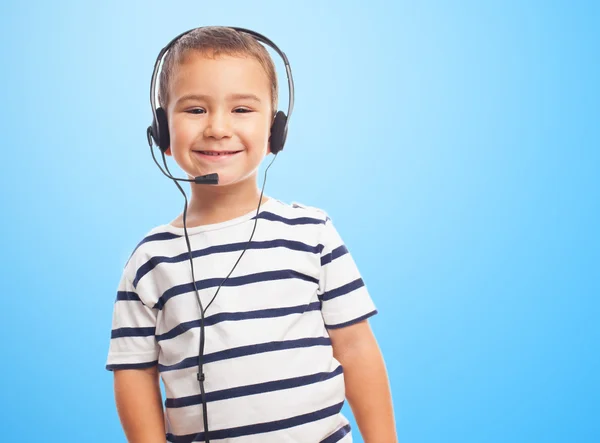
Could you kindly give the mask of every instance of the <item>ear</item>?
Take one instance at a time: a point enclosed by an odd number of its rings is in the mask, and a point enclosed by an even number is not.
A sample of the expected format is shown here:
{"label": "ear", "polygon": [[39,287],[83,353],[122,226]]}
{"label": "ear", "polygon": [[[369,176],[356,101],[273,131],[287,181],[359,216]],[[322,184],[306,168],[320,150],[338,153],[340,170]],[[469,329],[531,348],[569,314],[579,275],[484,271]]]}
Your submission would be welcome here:
{"label": "ear", "polygon": [[170,145],[165,152],[165,155],[170,156],[172,156],[171,150],[170,147]]}

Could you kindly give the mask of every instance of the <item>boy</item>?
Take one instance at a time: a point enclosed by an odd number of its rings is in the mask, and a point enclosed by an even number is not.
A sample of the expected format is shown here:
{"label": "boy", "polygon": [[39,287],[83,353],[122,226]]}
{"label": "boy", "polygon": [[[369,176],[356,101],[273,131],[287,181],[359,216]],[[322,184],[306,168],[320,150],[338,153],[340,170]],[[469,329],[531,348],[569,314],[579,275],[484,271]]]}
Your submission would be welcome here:
{"label": "boy", "polygon": [[[185,230],[182,215],[168,224],[153,228],[134,250],[123,271],[114,312],[107,369],[114,371],[116,406],[129,443],[180,442],[301,442],[352,442],[348,421],[340,412],[346,397],[366,443],[396,442],[390,391],[383,360],[366,319],[377,312],[355,264],[326,213],[314,208],[286,204],[274,198],[262,196],[257,187],[257,172],[262,159],[270,153],[269,132],[277,107],[277,82],[274,65],[265,48],[249,35],[229,28],[208,27],[196,29],[179,40],[166,56],[160,78],[159,101],[167,116],[171,144],[166,151],[190,177],[213,173],[219,174],[219,185],[191,184],[192,197],[187,209]],[[200,311],[194,281],[205,313],[202,323],[205,339],[203,376],[198,378]],[[190,273],[188,250],[184,235],[187,229],[196,274]],[[215,292],[247,246],[246,252],[216,296]],[[159,377],[163,380],[167,398],[163,412]]]}

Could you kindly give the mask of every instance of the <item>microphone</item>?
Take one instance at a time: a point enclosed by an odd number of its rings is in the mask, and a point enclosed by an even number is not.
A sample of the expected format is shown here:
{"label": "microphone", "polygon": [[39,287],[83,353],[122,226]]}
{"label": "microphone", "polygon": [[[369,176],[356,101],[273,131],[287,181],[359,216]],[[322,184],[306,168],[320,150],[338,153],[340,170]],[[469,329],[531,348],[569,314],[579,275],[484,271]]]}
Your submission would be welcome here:
{"label": "microphone", "polygon": [[213,185],[217,185],[219,182],[219,178],[217,173],[211,173],[206,175],[198,176],[193,179],[186,179],[173,177],[172,175],[164,173],[165,175],[173,180],[178,181],[182,181],[193,182],[196,184]]}
{"label": "microphone", "polygon": [[197,184],[217,185],[219,182],[219,178],[217,173],[211,173],[209,174],[195,177],[194,179],[194,183]]}
{"label": "microphone", "polygon": [[159,167],[165,176],[173,180],[177,181],[181,181],[192,182],[196,184],[211,185],[217,185],[219,182],[219,177],[217,173],[212,173],[200,176],[198,176],[193,179],[188,179],[178,178],[174,177],[170,174],[165,173],[159,165]]}
{"label": "microphone", "polygon": [[[147,132],[147,136],[148,142],[153,159],[156,164],[162,173],[169,178],[176,181],[181,181],[194,182],[195,184],[216,185],[219,183],[219,178],[217,173],[212,173],[200,176],[198,176],[193,179],[186,179],[173,177],[170,173],[165,172],[156,159],[154,152],[152,148],[152,128],[148,126]],[[161,151],[163,157],[163,161],[165,161],[164,156],[164,152]],[[166,161],[165,166],[166,168]]]}

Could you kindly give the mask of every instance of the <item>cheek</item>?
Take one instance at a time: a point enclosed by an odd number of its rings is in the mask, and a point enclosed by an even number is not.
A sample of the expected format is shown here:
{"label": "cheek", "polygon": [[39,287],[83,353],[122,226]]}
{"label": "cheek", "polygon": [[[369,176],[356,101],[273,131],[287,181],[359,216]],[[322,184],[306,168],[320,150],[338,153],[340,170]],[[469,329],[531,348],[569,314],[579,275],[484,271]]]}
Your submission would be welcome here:
{"label": "cheek", "polygon": [[267,145],[270,134],[270,126],[262,122],[254,122],[254,124],[248,126],[244,132],[246,138],[251,141],[255,148],[261,149]]}
{"label": "cheek", "polygon": [[189,123],[186,119],[174,119],[170,126],[170,134],[171,142],[178,144],[186,141],[191,138],[194,134],[194,130],[198,131],[194,126]]}

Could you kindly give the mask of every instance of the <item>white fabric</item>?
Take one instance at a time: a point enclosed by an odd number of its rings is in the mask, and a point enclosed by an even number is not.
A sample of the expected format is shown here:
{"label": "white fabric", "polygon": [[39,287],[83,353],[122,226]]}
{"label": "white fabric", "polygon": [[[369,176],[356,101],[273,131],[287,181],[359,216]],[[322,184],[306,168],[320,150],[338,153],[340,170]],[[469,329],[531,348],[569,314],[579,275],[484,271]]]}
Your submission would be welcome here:
{"label": "white fabric", "polygon": [[[296,204],[289,205],[271,197],[260,209],[256,230],[250,247],[205,313],[205,384],[211,442],[351,442],[348,421],[340,412],[345,396],[343,370],[333,355],[327,328],[343,327],[369,317],[377,312],[356,266],[327,214],[321,210]],[[108,370],[158,366],[165,389],[167,436],[168,442],[203,441],[203,423],[199,384],[197,380],[200,312],[192,280],[189,258],[183,229],[167,224],[152,229],[137,246],[124,268],[113,313],[112,333],[107,362]],[[246,246],[255,222],[255,211],[226,222],[187,229],[194,258],[194,274],[202,304],[206,307]]]}

